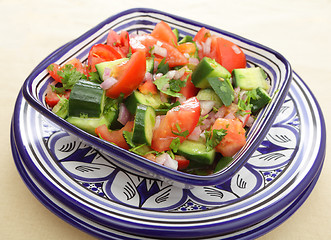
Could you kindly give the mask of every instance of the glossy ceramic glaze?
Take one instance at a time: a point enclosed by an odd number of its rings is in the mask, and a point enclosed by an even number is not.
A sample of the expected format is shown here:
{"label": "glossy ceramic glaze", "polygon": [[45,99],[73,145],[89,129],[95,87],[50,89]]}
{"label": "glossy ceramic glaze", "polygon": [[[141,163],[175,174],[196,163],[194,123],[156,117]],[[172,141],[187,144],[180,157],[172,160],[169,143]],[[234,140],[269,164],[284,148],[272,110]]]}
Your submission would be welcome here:
{"label": "glossy ceramic glaze", "polygon": [[12,138],[13,154],[20,174],[31,190],[46,206],[70,223],[100,238],[123,239],[152,239],[162,237],[167,238],[250,239],[266,232],[279,224],[295,211],[309,194],[315,183],[321,170],[325,154],[326,135],[324,118],[318,104],[308,88],[298,76],[294,75],[290,91],[266,136],[251,157],[234,176],[222,184],[207,186],[199,186],[189,189],[178,188],[156,177],[152,178],[123,167],[91,145],[74,135],[69,133],[31,107],[20,95],[17,100],[12,123]]}
{"label": "glossy ceramic glaze", "polygon": [[[266,135],[283,103],[289,88],[292,77],[292,71],[290,65],[282,55],[271,49],[257,43],[236,35],[211,26],[207,26],[194,21],[151,9],[130,9],[109,18],[78,38],[62,47],[50,55],[38,65],[24,83],[23,90],[23,94],[28,103],[50,120],[60,126],[68,132],[91,144],[101,152],[111,158],[113,163],[138,174],[143,173],[151,177],[156,177],[165,181],[172,185],[176,185],[183,188],[190,188],[194,186],[203,186],[219,184],[225,182],[240,170],[262,141]],[[246,54],[248,66],[259,66],[263,68],[267,74],[271,85],[270,95],[272,96],[272,102],[260,112],[254,124],[249,132],[246,145],[236,154],[232,163],[218,173],[207,176],[200,176],[184,173],[170,169],[136,155],[82,131],[54,114],[47,107],[44,100],[46,87],[52,80],[46,71],[46,67],[55,62],[61,64],[75,57],[84,62],[87,60],[88,53],[91,47],[97,43],[104,43],[110,29],[117,31],[126,30],[130,33],[150,32],[153,28],[161,19],[166,22],[173,28],[177,28],[181,36],[190,35],[194,36],[199,29],[204,26],[212,31],[212,32],[232,41],[241,47]]]}

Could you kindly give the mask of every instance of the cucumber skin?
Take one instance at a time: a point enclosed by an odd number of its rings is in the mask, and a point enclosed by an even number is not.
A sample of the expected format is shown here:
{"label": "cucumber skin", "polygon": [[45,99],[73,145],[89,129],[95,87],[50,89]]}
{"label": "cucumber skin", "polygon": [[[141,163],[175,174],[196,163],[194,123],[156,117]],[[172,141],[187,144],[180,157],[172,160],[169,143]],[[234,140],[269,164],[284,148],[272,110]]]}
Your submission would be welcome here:
{"label": "cucumber skin", "polygon": [[124,102],[128,110],[131,114],[135,114],[137,107],[140,104],[142,104],[153,107],[155,109],[159,108],[163,103],[162,102],[159,95],[146,95],[141,93],[137,91],[134,91]]}
{"label": "cucumber skin", "polygon": [[210,165],[213,164],[215,156],[216,153],[214,149],[206,152],[206,148],[205,144],[197,141],[187,140],[184,141],[184,142],[180,144],[177,153],[192,161],[195,161],[206,165]]}
{"label": "cucumber skin", "polygon": [[231,73],[226,69],[214,60],[210,58],[206,57],[204,57],[196,67],[192,74],[191,80],[194,85],[198,88],[210,88],[210,85],[207,79],[207,78],[212,77],[220,77],[226,79],[230,79],[231,77]]}
{"label": "cucumber skin", "polygon": [[103,77],[104,71],[106,67],[111,69],[112,68],[115,66],[116,66],[128,60],[128,58],[123,58],[121,59],[114,60],[112,61],[102,62],[98,64],[95,65],[95,67],[99,75],[100,79],[104,80]]}
{"label": "cucumber skin", "polygon": [[104,90],[100,86],[100,85],[89,81],[83,80],[79,80],[74,86],[70,94],[69,101],[69,107],[68,116],[80,117],[82,115],[86,115],[90,118],[96,118],[100,117],[103,111],[104,104],[105,94]]}
{"label": "cucumber skin", "polygon": [[271,101],[271,97],[269,95],[263,88],[259,87],[260,88],[255,89],[256,93],[257,93],[258,99],[251,99],[250,102],[252,105],[252,112],[255,113],[265,106],[266,105]]}
{"label": "cucumber skin", "polygon": [[255,67],[251,68],[233,69],[233,82],[235,86],[245,90],[252,90],[257,88],[260,87],[266,90],[268,90],[270,86],[269,85],[266,80],[267,76],[263,69],[259,67]]}
{"label": "cucumber skin", "polygon": [[66,119],[69,123],[70,123],[83,130],[91,134],[96,136],[95,129],[96,128],[104,124],[106,124],[107,126],[108,123],[105,117],[103,116],[99,118],[87,118],[73,117],[71,116]]}
{"label": "cucumber skin", "polygon": [[154,127],[155,123],[155,111],[151,106],[147,106],[142,104],[138,104],[136,111],[136,114],[134,122],[132,141],[137,144],[146,144],[149,146],[151,145],[153,133],[152,131]]}

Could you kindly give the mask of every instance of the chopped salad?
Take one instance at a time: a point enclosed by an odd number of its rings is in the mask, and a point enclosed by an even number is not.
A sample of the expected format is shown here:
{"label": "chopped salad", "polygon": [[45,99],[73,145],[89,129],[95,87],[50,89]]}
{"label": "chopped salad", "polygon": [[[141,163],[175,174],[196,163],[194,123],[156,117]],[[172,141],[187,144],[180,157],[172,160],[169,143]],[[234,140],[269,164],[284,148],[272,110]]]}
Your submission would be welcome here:
{"label": "chopped salad", "polygon": [[120,147],[170,168],[194,174],[206,175],[218,171],[231,162],[232,158],[246,143],[247,130],[252,126],[256,115],[271,99],[268,93],[270,87],[265,73],[261,67],[246,67],[246,57],[241,48],[232,42],[212,33],[203,26],[194,37],[189,36],[179,37],[178,30],[172,28],[165,22],[161,21],[156,25],[151,33],[136,34],[125,31],[117,32],[110,29],[106,43],[93,45],[89,52],[87,64],[75,58],[61,65],[53,63],[47,69],[54,81],[47,87],[45,101],[54,113],[81,129]]}

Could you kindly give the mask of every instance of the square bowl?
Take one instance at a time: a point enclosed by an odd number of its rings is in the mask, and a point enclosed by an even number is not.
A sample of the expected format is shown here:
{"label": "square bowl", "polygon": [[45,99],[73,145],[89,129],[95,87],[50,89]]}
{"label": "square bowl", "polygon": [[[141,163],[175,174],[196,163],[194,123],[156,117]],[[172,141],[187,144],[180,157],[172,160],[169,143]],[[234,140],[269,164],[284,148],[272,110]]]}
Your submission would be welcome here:
{"label": "square bowl", "polygon": [[[263,140],[272,124],[288,92],[292,78],[292,70],[288,61],[279,53],[267,47],[229,32],[191,20],[153,9],[139,8],[134,8],[119,13],[110,17],[79,37],[56,50],[43,60],[32,72],[25,81],[22,88],[23,95],[30,105],[49,119],[70,133],[77,136],[110,157],[118,166],[137,172],[146,174],[151,177],[161,179],[179,187],[188,188],[195,186],[204,186],[221,184],[233,176],[246,162]],[[131,33],[151,32],[156,24],[162,20],[166,22],[173,28],[178,29],[180,36],[190,35],[194,36],[202,26],[210,30],[212,34],[216,34],[237,44],[245,53],[248,67],[259,66],[266,72],[271,86],[269,94],[272,98],[271,102],[259,112],[253,125],[248,132],[247,141],[243,148],[233,157],[233,161],[219,172],[206,176],[194,175],[171,169],[153,162],[87,133],[54,114],[47,106],[45,102],[45,93],[48,84],[53,81],[46,69],[52,63],[62,64],[73,58],[79,58],[83,63],[87,61],[89,50],[94,44],[105,43],[109,30],[112,29],[118,32],[125,30]]]}

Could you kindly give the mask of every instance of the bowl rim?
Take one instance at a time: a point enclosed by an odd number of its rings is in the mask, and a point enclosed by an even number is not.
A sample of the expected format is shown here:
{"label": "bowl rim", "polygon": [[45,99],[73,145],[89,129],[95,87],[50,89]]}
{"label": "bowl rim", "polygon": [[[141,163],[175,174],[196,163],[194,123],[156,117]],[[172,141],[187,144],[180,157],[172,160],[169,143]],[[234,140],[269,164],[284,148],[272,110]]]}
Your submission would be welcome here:
{"label": "bowl rim", "polygon": [[144,13],[159,14],[173,19],[182,23],[187,23],[199,27],[205,27],[210,30],[235,39],[244,43],[250,45],[268,52],[280,60],[284,64],[285,70],[285,80],[277,100],[274,104],[273,111],[278,111],[282,105],[290,86],[292,78],[292,69],[290,63],[278,52],[268,47],[230,32],[205,24],[199,22],[151,8],[133,8],[118,13],[111,16],[94,27],[77,38],[65,44],[53,52],[38,64],[33,70],[24,82],[22,89],[23,96],[31,106],[48,118],[65,129],[74,134],[78,135],[83,139],[101,150],[110,152],[117,157],[126,159],[131,158],[135,160],[137,165],[150,171],[163,176],[169,180],[190,185],[198,185],[202,186],[219,184],[224,182],[236,173],[246,162],[263,140],[275,119],[277,114],[269,114],[263,120],[263,127],[259,133],[257,139],[254,140],[248,148],[246,148],[243,154],[225,168],[217,173],[205,176],[195,175],[186,173],[171,169],[155,163],[119,147],[87,133],[80,129],[72,125],[63,119],[57,116],[38,101],[33,95],[33,89],[32,84],[34,79],[52,63],[59,59],[63,54],[95,33],[107,24],[112,22],[122,16],[138,12]]}

